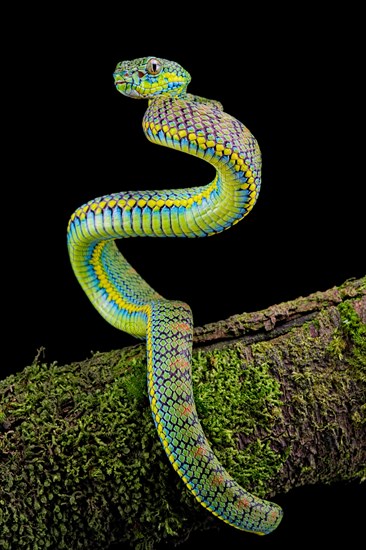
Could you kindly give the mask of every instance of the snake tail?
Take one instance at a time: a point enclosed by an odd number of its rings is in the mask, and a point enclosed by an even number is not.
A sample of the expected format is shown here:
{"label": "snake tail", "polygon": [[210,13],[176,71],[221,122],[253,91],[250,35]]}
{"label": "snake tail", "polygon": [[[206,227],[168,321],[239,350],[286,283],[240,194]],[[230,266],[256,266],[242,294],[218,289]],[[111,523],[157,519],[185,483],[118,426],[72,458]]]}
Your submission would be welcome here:
{"label": "snake tail", "polygon": [[193,324],[191,310],[187,304],[181,302],[157,300],[151,303],[147,331],[148,381],[149,397],[154,420],[162,444],[173,467],[199,502],[213,514],[230,525],[259,534],[270,533],[280,520],[282,512],[279,506],[254,496],[245,490],[230,476],[217,459],[205,436],[197,414],[192,388],[191,369],[192,339]]}
{"label": "snake tail", "polygon": [[261,156],[257,141],[243,124],[225,112],[219,102],[187,93],[190,76],[178,63],[152,57],[120,62],[114,74],[116,90],[129,97],[150,100],[143,119],[143,132],[151,142],[193,155],[211,164],[217,170],[213,181],[205,185],[181,189],[151,191],[117,192],[91,200],[77,209],[70,218],[67,235],[68,249],[72,268],[85,293],[99,313],[113,326],[147,342],[147,381],[151,410],[160,440],[170,462],[189,490],[207,510],[233,527],[259,534],[268,534],[281,522],[282,510],[277,504],[259,498],[240,487],[219,462],[205,436],[197,414],[193,395],[191,371],[192,358],[193,320],[189,306],[179,301],[165,299],[138,274],[121,253],[115,239],[134,237],[203,237],[218,233],[235,224],[250,212],[257,199],[261,183]]}

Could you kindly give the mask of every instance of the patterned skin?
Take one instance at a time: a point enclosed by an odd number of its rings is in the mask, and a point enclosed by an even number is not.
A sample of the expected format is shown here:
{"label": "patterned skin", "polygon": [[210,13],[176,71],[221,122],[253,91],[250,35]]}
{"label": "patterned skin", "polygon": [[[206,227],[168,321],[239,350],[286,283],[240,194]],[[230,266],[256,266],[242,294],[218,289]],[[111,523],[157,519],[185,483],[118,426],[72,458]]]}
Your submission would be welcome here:
{"label": "patterned skin", "polygon": [[200,157],[215,167],[217,176],[208,185],[186,189],[115,193],[94,199],[77,209],[71,217],[68,228],[68,247],[73,270],[86,294],[101,315],[114,326],[139,338],[146,338],[147,348],[148,388],[152,414],[161,441],[169,460],[188,488],[202,505],[220,519],[237,528],[259,534],[267,534],[277,527],[282,517],[282,510],[278,505],[258,498],[239,486],[218,461],[205,437],[196,412],[191,381],[191,363],[193,324],[191,311],[188,305],[177,301],[166,300],[148,285],[123,257],[116,246],[115,239],[140,236],[155,237],[201,237],[220,232],[241,220],[254,207],[260,188],[261,156],[256,140],[244,125],[224,112],[220,103],[186,93],[190,75],[177,63],[151,57],[118,63],[114,75],[116,89],[126,96],[150,100],[143,121],[143,130],[150,141]]}

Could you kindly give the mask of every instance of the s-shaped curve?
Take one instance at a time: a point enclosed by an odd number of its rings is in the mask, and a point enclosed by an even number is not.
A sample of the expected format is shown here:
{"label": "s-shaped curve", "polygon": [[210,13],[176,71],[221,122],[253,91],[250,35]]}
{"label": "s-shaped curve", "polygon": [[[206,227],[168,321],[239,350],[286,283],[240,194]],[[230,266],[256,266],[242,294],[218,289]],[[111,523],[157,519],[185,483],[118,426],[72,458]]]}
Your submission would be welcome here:
{"label": "s-shaped curve", "polygon": [[193,323],[191,311],[187,304],[165,299],[149,286],[124,258],[116,246],[115,239],[140,236],[155,237],[202,237],[220,232],[239,222],[254,206],[260,189],[261,155],[257,141],[243,124],[223,111],[221,103],[186,93],[190,75],[178,63],[151,57],[118,63],[114,75],[117,90],[128,97],[149,99],[149,103],[143,119],[143,129],[149,141],[188,153],[209,162],[217,170],[214,180],[206,186],[161,191],[119,192],[93,199],[77,209],[71,217],[68,228],[68,246],[72,267],[79,282],[96,309],[112,325],[139,338],[146,338],[147,347],[148,389],[153,418],[163,447],[173,467],[199,502],[213,514],[236,528],[266,535],[277,527],[282,517],[282,510],[278,505],[254,496],[236,483],[216,458],[204,434],[196,411],[192,389],[191,366]]}

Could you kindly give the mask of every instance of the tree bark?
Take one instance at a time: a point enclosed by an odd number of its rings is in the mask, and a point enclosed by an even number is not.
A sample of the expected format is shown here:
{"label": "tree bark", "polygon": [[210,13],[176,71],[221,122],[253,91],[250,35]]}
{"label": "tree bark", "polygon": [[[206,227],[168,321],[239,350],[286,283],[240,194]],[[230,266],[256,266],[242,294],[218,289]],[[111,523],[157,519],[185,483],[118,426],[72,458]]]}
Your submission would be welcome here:
{"label": "tree bark", "polygon": [[[219,521],[201,507],[189,493],[171,467],[157,438],[150,412],[145,385],[145,347],[140,345],[107,353],[98,353],[85,361],[63,366],[41,364],[39,356],[34,364],[0,382],[0,547],[5,550],[28,548],[106,549],[115,542],[125,541],[135,548],[152,548],[160,541],[182,542],[194,530],[217,526]],[[272,498],[293,488],[308,484],[366,479],[366,278],[348,281],[340,287],[271,307],[263,311],[236,315],[226,320],[195,329],[194,344],[193,382],[197,409],[206,434],[222,463],[243,486],[258,495]]]}

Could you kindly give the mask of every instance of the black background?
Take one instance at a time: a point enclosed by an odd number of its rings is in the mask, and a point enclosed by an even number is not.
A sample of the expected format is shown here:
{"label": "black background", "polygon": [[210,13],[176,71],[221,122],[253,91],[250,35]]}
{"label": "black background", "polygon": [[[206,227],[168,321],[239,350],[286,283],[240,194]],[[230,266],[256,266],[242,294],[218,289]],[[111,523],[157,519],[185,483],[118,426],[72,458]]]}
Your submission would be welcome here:
{"label": "black background", "polygon": [[[174,59],[193,75],[189,91],[222,101],[225,110],[246,124],[259,141],[263,156],[263,182],[259,200],[252,213],[233,229],[210,239],[131,239],[121,243],[121,248],[134,267],[163,295],[190,303],[197,326],[245,311],[251,311],[337,285],[349,278],[365,275],[363,145],[359,135],[361,126],[361,58],[358,27],[359,13],[318,13],[315,9],[298,7],[296,11],[250,12],[248,7],[223,6],[213,12],[208,4],[200,14],[194,6],[144,6],[106,11],[90,7],[83,13],[62,9],[22,12],[9,18],[6,56],[4,118],[8,120],[5,161],[10,164],[3,179],[3,281],[5,336],[3,351],[3,376],[29,365],[39,349],[45,347],[45,361],[64,363],[85,358],[93,351],[105,351],[134,343],[134,339],[109,326],[91,306],[71,272],[65,242],[67,222],[72,212],[85,201],[114,191],[192,186],[211,181],[213,169],[198,159],[149,144],[142,133],[141,122],[146,103],[123,97],[114,89],[112,73],[118,61],[148,55]],[[356,540],[361,527],[361,487],[337,485],[330,488],[304,488],[279,497],[286,513],[283,524],[272,537],[256,538],[222,526],[221,534],[204,535],[204,542],[217,541],[231,548],[244,544],[249,548],[290,548],[296,542],[316,543]],[[199,535],[183,547],[191,548],[201,540]]]}

